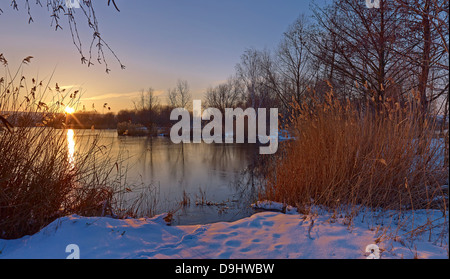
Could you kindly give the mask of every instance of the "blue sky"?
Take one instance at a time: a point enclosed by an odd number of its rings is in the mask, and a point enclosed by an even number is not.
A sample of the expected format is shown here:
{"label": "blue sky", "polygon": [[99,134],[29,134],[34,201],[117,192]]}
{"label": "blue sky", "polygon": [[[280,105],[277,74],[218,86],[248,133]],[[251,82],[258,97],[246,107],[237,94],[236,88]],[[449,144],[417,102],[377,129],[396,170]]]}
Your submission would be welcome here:
{"label": "blue sky", "polygon": [[[80,63],[80,57],[73,44],[68,26],[64,20],[63,31],[55,31],[50,25],[50,18],[45,8],[32,7],[34,23],[28,24],[28,17],[24,6],[19,6],[19,12],[11,9],[8,1],[2,1],[0,8],[4,11],[0,16],[0,51],[8,59],[11,68],[15,68],[23,58],[29,55],[34,57],[31,64],[24,67],[24,75],[29,76],[36,76],[40,79],[48,79],[55,69],[52,84],[58,82],[59,86],[80,88],[83,93],[82,102],[89,109],[94,102],[98,109],[105,102],[109,103],[113,111],[132,107],[137,93],[142,89],[152,87],[161,96],[163,103],[167,89],[175,86],[177,79],[184,79],[188,81],[194,98],[202,98],[205,89],[227,79],[234,72],[234,68],[245,48],[270,49],[275,48],[288,26],[301,14],[310,14],[310,1],[292,0],[277,1],[273,0],[145,0],[116,0],[120,12],[106,5],[107,0],[95,1],[96,12],[100,25],[100,32],[127,68],[122,71],[111,55],[108,59],[112,73],[106,74],[103,66],[98,64],[88,68]],[[85,52],[91,35],[82,17],[79,26],[84,45]]]}

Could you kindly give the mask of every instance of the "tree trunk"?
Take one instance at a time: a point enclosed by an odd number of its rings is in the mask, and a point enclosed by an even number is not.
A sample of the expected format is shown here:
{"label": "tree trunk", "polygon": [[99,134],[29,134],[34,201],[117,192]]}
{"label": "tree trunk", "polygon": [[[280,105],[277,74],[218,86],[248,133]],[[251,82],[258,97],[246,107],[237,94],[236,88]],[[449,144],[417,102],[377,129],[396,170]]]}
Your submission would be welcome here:
{"label": "tree trunk", "polygon": [[421,71],[419,79],[419,84],[418,88],[419,92],[420,104],[423,115],[425,115],[428,111],[428,99],[426,94],[427,88],[428,79],[430,70],[430,61],[431,39],[431,35],[429,15],[430,9],[430,0],[426,0],[424,8],[422,18],[423,36],[424,46],[423,44],[421,67]]}

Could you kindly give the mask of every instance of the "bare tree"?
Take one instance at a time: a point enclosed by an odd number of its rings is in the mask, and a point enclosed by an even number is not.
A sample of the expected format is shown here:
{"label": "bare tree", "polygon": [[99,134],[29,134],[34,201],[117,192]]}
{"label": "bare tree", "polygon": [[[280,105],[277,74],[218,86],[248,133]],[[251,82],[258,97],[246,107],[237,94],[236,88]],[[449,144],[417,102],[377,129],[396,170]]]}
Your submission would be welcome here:
{"label": "bare tree", "polygon": [[316,69],[313,63],[313,57],[310,52],[310,41],[309,39],[311,31],[307,19],[304,15],[300,15],[293,24],[290,25],[284,34],[282,40],[277,49],[274,65],[264,63],[267,76],[274,92],[278,95],[283,104],[288,105],[293,99],[300,104],[308,89],[314,81]]}
{"label": "bare tree", "polygon": [[277,94],[274,90],[274,86],[270,82],[277,79],[277,77],[271,76],[274,72],[274,63],[270,50],[265,50],[247,49],[241,57],[241,61],[236,66],[236,76],[239,81],[239,83],[243,85],[245,89],[244,99],[246,99],[246,106],[250,106],[254,108],[274,107],[274,102],[277,98]]}
{"label": "bare tree", "polygon": [[[28,14],[28,23],[32,23],[34,21],[32,13],[32,7],[46,7],[50,15],[52,28],[54,26],[55,30],[63,29],[61,20],[65,17],[68,21],[69,29],[72,36],[72,41],[80,55],[82,63],[91,66],[95,60],[100,64],[104,64],[107,73],[111,72],[106,57],[106,51],[113,55],[120,65],[123,70],[125,67],[122,63],[119,58],[113,50],[103,38],[100,33],[99,24],[93,4],[94,0],[76,0],[78,5],[74,6],[66,5],[66,0],[11,0],[10,7],[14,10],[18,11],[20,6],[24,6]],[[88,54],[86,55],[83,49],[81,40],[79,35],[78,24],[80,20],[77,16],[77,11],[83,17],[92,33],[92,39],[87,50]],[[118,12],[119,10],[114,0],[108,0],[106,5],[112,4]],[[0,15],[4,12],[0,7]],[[22,2],[23,5],[18,4]]]}
{"label": "bare tree", "polygon": [[314,47],[312,52],[322,64],[324,71],[322,76],[328,79],[333,86],[341,87],[341,94],[354,96],[358,98],[371,98],[376,102],[382,102],[387,99],[401,100],[407,94],[414,91],[420,101],[423,113],[428,112],[430,103],[442,97],[448,90],[448,1],[428,0],[396,0],[392,1],[380,0],[380,7],[375,9],[366,9],[364,1],[336,0],[328,7],[315,9],[315,17],[319,31],[315,36],[311,36]]}
{"label": "bare tree", "polygon": [[237,75],[242,80],[246,87],[250,100],[250,106],[254,108],[258,105],[256,104],[257,98],[257,89],[262,77],[261,60],[260,51],[253,49],[247,49],[241,56],[241,62],[236,65]]}
{"label": "bare tree", "polygon": [[408,36],[410,45],[414,46],[408,52],[401,53],[406,59],[412,62],[415,67],[414,74],[417,77],[416,86],[423,113],[428,112],[431,103],[446,94],[448,97],[448,81],[449,67],[448,63],[449,55],[448,49],[449,27],[448,23],[449,15],[449,5],[448,1],[425,0],[415,0],[411,1],[399,0],[394,1],[398,5],[400,10],[407,15],[407,21],[409,29]]}
{"label": "bare tree", "polygon": [[242,95],[241,89],[235,79],[229,78],[226,83],[221,84],[215,87],[208,88],[205,95],[204,102],[205,107],[213,107],[219,109],[223,113],[225,113],[225,108],[234,108],[238,106],[240,102],[240,98]]}
{"label": "bare tree", "polygon": [[141,89],[140,95],[138,100],[133,102],[134,103],[135,111],[137,118],[138,122],[146,126],[151,132],[154,127],[157,121],[159,115],[160,107],[160,102],[159,97],[154,94],[154,89],[150,87],[145,91]]}
{"label": "bare tree", "polygon": [[168,90],[168,94],[169,104],[171,107],[180,108],[186,108],[186,109],[190,107],[190,103],[192,99],[192,95],[190,94],[190,90],[188,82],[184,80],[179,79],[175,88],[171,89]]}
{"label": "bare tree", "polygon": [[[313,39],[318,50],[315,54],[324,64],[328,64],[332,72],[331,83],[335,85],[334,76],[344,76],[347,83],[351,81],[353,94],[359,98],[372,98],[376,103],[384,101],[388,92],[398,91],[398,85],[404,86],[411,75],[412,63],[404,59],[399,53],[407,52],[411,47],[405,39],[406,22],[404,14],[398,12],[396,5],[390,1],[380,0],[380,7],[376,9],[368,9],[363,1],[342,0],[334,2],[332,6],[324,9],[316,9],[315,18],[323,33],[331,34],[325,37],[332,38],[331,43],[323,43],[322,38],[317,36]],[[407,88],[403,88],[399,94],[407,92]]]}
{"label": "bare tree", "polygon": [[133,102],[136,110],[152,111],[156,111],[159,107],[160,103],[159,97],[155,95],[154,90],[151,86],[146,91],[142,90],[141,90],[139,98],[139,100]]}

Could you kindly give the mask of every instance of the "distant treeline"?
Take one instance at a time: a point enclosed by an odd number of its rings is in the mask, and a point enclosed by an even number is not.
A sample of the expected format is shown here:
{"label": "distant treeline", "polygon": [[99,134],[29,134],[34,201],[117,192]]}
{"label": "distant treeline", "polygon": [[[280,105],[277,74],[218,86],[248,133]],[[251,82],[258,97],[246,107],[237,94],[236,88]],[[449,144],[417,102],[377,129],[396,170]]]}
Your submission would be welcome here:
{"label": "distant treeline", "polygon": [[122,110],[117,113],[107,112],[109,113],[87,112],[78,112],[71,114],[62,113],[22,112],[11,113],[8,119],[14,127],[44,126],[46,127],[61,128],[88,129],[94,128],[97,129],[116,129],[118,124],[122,122],[133,123],[140,124],[148,128],[155,127],[170,127],[170,111],[168,107],[163,107],[156,112],[129,110]]}
{"label": "distant treeline", "polygon": [[139,124],[147,128],[158,127],[171,127],[170,114],[171,109],[168,107],[162,107],[156,111],[138,110],[122,110],[117,113],[110,112],[106,113],[90,112],[78,112],[71,114],[62,113],[52,114],[46,114],[39,113],[33,114],[27,113],[16,115],[15,117],[11,116],[12,121],[14,126],[22,127],[27,126],[43,126],[57,128],[89,129],[93,128],[98,129],[116,129],[119,123],[125,122]]}

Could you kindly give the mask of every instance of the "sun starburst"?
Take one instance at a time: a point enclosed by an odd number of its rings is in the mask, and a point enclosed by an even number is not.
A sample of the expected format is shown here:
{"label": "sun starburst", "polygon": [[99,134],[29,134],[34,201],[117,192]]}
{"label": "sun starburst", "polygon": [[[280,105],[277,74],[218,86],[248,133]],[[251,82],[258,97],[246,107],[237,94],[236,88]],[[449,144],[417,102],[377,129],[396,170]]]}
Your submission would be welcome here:
{"label": "sun starburst", "polygon": [[75,109],[71,107],[67,106],[66,107],[64,111],[69,114],[71,114],[75,112]]}

